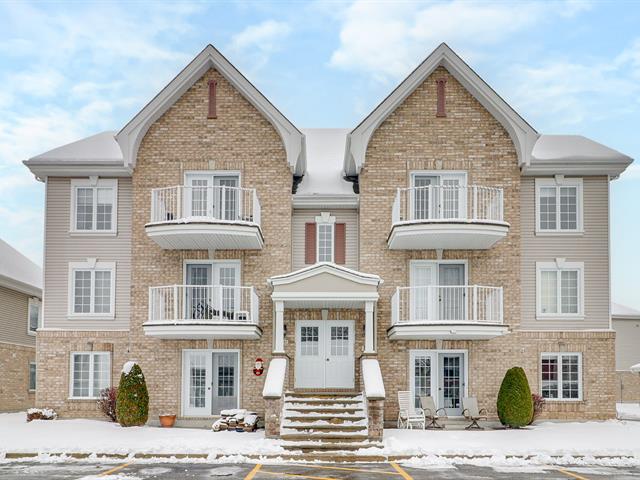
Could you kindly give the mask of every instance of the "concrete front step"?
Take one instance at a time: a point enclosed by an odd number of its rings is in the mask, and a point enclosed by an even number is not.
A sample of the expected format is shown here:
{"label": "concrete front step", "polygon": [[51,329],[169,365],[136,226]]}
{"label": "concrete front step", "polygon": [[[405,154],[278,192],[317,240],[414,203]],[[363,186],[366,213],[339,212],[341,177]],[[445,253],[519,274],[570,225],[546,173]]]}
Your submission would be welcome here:
{"label": "concrete front step", "polygon": [[288,423],[284,425],[281,428],[302,431],[312,430],[329,431],[356,431],[367,430],[367,424],[355,425],[345,425],[323,424],[302,424]]}
{"label": "concrete front step", "polygon": [[326,452],[330,451],[334,452],[347,451],[354,451],[369,448],[382,448],[383,444],[379,442],[375,442],[363,441],[359,442],[337,441],[333,442],[323,441],[318,442],[311,440],[296,442],[283,442],[282,447],[290,451],[298,451],[303,453]]}
{"label": "concrete front step", "polygon": [[363,408],[355,407],[326,406],[285,406],[285,411],[290,412],[315,413],[323,414],[324,413],[329,414],[333,413],[344,414],[363,414]]}
{"label": "concrete front step", "polygon": [[317,421],[328,421],[326,422],[336,421],[335,425],[340,425],[345,422],[358,422],[366,420],[366,416],[362,415],[319,414],[309,414],[305,415],[286,415],[287,420],[294,422],[301,422],[305,423]]}
{"label": "concrete front step", "polygon": [[345,397],[353,397],[362,396],[362,392],[354,391],[349,392],[347,391],[319,391],[321,392],[313,391],[289,391],[285,393],[285,397]]}
{"label": "concrete front step", "polygon": [[328,443],[335,444],[340,443],[340,444],[366,441],[369,435],[365,432],[361,434],[355,434],[351,433],[345,434],[338,434],[332,433],[318,432],[313,434],[301,434],[287,433],[281,434],[281,439],[286,441],[299,442],[307,442],[320,441],[324,443]]}
{"label": "concrete front step", "polygon": [[287,405],[304,405],[308,406],[319,405],[332,405],[355,406],[363,406],[363,401],[360,399],[304,399],[297,398],[295,399],[290,399],[286,398],[284,403]]}

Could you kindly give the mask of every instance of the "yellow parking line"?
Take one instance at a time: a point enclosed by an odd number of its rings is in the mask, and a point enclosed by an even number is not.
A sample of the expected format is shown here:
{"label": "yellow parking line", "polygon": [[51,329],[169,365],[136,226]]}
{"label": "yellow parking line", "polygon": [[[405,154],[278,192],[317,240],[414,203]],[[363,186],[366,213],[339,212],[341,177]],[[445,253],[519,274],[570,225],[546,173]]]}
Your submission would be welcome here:
{"label": "yellow parking line", "polygon": [[99,477],[109,475],[125,468],[131,464],[131,462],[127,462],[129,463],[125,463],[101,473],[98,475]]}
{"label": "yellow parking line", "polygon": [[370,473],[375,473],[387,475],[402,475],[397,472],[391,472],[383,470],[375,469],[363,469],[344,467],[331,466],[317,465],[306,465],[305,463],[304,467],[307,468],[325,469],[334,470],[339,470],[359,472]]}
{"label": "yellow parking line", "polygon": [[260,470],[262,465],[260,464],[256,464],[255,466],[249,473],[245,478],[245,480],[251,480],[255,477],[256,473]]}
{"label": "yellow parking line", "polygon": [[413,478],[396,463],[394,462],[390,462],[390,465],[402,476],[404,480],[413,480]]}
{"label": "yellow parking line", "polygon": [[272,472],[263,470],[259,473],[264,474],[277,476],[292,477],[305,479],[316,480],[341,480],[331,477],[324,477],[310,476],[299,474],[286,473],[280,472]]}
{"label": "yellow parking line", "polygon": [[588,478],[577,474],[568,470],[562,468],[558,468],[558,471],[570,477],[574,478],[578,480],[589,480]]}

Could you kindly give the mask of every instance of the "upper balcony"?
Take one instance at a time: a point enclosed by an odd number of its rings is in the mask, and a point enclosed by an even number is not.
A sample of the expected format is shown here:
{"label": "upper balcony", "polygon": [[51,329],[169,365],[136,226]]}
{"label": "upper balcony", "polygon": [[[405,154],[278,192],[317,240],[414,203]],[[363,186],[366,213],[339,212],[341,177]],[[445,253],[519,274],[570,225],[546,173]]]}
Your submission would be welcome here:
{"label": "upper balcony", "polygon": [[388,331],[388,335],[391,340],[434,339],[482,340],[506,334],[508,330],[503,321],[503,292],[501,287],[493,287],[473,285],[449,286],[398,287],[392,298],[392,324]]}
{"label": "upper balcony", "polygon": [[259,300],[253,287],[214,285],[173,285],[169,286],[149,287],[149,319],[143,326],[146,335],[165,339],[259,339],[262,333],[258,324]]}
{"label": "upper balcony", "polygon": [[264,244],[260,223],[261,210],[255,189],[226,186],[175,186],[164,188],[153,189],[151,197],[151,220],[145,227],[148,236],[164,249],[227,250],[246,249],[262,249]]}
{"label": "upper balcony", "polygon": [[388,238],[389,249],[488,249],[507,235],[509,224],[504,221],[503,210],[503,190],[499,188],[479,186],[445,185],[429,185],[406,188],[399,188],[393,205],[392,216],[392,228]]}

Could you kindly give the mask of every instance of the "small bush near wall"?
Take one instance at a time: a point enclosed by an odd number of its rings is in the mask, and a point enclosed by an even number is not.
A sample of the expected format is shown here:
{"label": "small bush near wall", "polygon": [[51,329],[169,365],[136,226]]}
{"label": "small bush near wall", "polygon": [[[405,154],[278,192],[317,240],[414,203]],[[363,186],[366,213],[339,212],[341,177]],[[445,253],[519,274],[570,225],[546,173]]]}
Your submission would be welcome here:
{"label": "small bush near wall", "polygon": [[544,410],[545,400],[540,394],[532,394],[533,410],[533,414],[530,423],[531,425],[542,412]]}
{"label": "small bush near wall", "polygon": [[148,417],[149,397],[145,379],[141,369],[135,362],[127,362],[123,368],[117,393],[116,402],[116,412],[117,420],[123,427],[134,426],[143,426],[147,421]]}
{"label": "small bush near wall", "polygon": [[113,422],[117,422],[116,407],[117,393],[118,389],[115,387],[104,388],[100,393],[100,397],[97,403],[99,408],[103,414],[107,417]]}
{"label": "small bush near wall", "polygon": [[54,410],[46,408],[42,409],[36,408],[32,408],[27,410],[27,419],[26,417],[27,422],[31,422],[33,420],[54,420],[57,418],[57,414]]}
{"label": "small bush near wall", "polygon": [[522,367],[513,367],[507,371],[504,378],[499,391],[497,403],[497,409],[499,418],[502,424],[512,428],[519,428],[528,425],[531,421],[534,414],[532,396],[526,375]]}

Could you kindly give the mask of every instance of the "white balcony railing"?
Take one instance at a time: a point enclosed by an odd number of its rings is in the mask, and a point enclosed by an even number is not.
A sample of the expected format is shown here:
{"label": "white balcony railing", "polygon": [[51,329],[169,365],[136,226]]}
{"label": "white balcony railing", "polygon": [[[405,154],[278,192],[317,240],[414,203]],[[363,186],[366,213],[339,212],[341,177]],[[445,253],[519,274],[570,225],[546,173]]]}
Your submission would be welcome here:
{"label": "white balcony railing", "polygon": [[422,187],[398,188],[392,211],[392,219],[393,225],[404,222],[449,221],[503,222],[503,188],[472,185],[468,186],[431,185]]}
{"label": "white balcony railing", "polygon": [[185,323],[216,323],[247,324],[258,325],[259,299],[253,287],[210,285],[173,285],[167,286],[149,287],[149,323],[155,324],[162,323],[176,324]]}
{"label": "white balcony railing", "polygon": [[398,287],[392,298],[392,325],[413,324],[454,323],[503,324],[503,292],[502,287],[492,287],[473,285],[463,286],[434,286],[412,287]]}
{"label": "white balcony railing", "polygon": [[195,221],[216,221],[245,222],[260,225],[260,219],[261,209],[255,189],[224,186],[174,186],[170,187],[153,189],[151,199],[151,223],[157,223]]}

